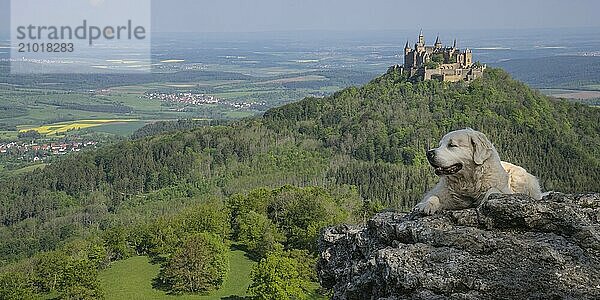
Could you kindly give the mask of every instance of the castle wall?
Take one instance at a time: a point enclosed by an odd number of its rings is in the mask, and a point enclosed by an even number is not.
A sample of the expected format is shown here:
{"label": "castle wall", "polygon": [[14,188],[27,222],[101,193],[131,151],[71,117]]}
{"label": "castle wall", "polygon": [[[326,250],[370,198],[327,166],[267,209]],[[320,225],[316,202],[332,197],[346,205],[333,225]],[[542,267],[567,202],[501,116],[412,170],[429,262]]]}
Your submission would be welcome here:
{"label": "castle wall", "polygon": [[466,79],[464,76],[460,75],[445,75],[443,79],[443,81],[450,82],[457,82]]}
{"label": "castle wall", "polygon": [[433,78],[431,77],[441,76],[442,74],[440,69],[425,69],[424,74],[424,80],[429,80]]}
{"label": "castle wall", "polygon": [[458,69],[460,68],[460,64],[456,63],[452,64],[443,64],[439,67],[443,70],[453,70]]}

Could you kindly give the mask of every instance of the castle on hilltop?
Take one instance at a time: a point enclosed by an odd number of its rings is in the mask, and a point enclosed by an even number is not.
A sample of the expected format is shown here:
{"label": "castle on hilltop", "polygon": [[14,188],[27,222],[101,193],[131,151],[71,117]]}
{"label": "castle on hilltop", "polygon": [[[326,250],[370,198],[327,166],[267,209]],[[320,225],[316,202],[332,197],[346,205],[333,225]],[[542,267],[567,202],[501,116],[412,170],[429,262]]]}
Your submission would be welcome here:
{"label": "castle on hilltop", "polygon": [[482,76],[486,66],[479,63],[473,63],[473,58],[472,51],[467,48],[464,52],[457,48],[456,38],[452,47],[444,47],[438,36],[433,46],[426,46],[424,36],[421,29],[417,42],[411,50],[407,41],[404,51],[404,64],[401,69],[402,72],[407,74],[412,78],[423,80],[434,79],[442,81],[455,82],[463,80],[470,81]]}

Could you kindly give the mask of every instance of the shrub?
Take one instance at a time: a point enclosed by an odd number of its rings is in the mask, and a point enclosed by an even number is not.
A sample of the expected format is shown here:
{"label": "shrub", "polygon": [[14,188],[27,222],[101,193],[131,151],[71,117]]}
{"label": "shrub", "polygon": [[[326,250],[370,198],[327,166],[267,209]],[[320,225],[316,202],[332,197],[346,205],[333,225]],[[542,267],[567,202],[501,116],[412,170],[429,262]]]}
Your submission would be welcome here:
{"label": "shrub", "polygon": [[280,252],[270,254],[259,262],[253,269],[251,273],[252,283],[248,290],[251,294],[255,295],[257,299],[281,300],[294,299],[306,299],[306,292],[310,286],[310,282],[303,273],[307,270],[293,257],[299,253],[290,255]]}
{"label": "shrub", "polygon": [[209,233],[198,233],[188,237],[181,248],[177,250],[171,258],[167,260],[159,275],[158,282],[162,288],[173,294],[192,293],[206,293],[210,291],[218,289],[223,283],[229,268],[229,261],[228,250],[221,238]]}
{"label": "shrub", "polygon": [[34,298],[33,288],[25,273],[19,272],[6,272],[0,274],[0,299],[13,299],[17,300],[22,299],[30,299]]}
{"label": "shrub", "polygon": [[247,251],[260,258],[264,258],[269,253],[278,250],[282,250],[283,246],[280,244],[285,241],[285,237],[271,221],[265,216],[253,211],[249,212],[239,216],[239,226],[238,241],[246,246]]}
{"label": "shrub", "polygon": [[34,284],[41,293],[50,293],[57,292],[61,298],[68,299],[98,299],[103,297],[103,295],[98,278],[97,261],[93,261],[85,257],[76,257],[70,256],[61,251],[55,251],[41,254],[35,257],[34,280]]}

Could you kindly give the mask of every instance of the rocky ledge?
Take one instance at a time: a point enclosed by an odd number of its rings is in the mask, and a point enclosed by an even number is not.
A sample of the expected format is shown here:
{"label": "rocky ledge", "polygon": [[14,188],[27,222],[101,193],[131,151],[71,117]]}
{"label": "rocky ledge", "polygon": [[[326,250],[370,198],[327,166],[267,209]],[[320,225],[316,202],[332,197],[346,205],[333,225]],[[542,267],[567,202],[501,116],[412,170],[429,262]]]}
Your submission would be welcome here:
{"label": "rocky ledge", "polygon": [[477,208],[455,211],[448,211],[432,216],[423,216],[388,212],[376,215],[364,226],[342,226],[326,229],[320,239],[320,256],[318,271],[322,286],[333,289],[333,299],[569,299],[600,299],[600,194],[569,195],[554,193],[539,201],[520,195],[492,195],[488,201]]}

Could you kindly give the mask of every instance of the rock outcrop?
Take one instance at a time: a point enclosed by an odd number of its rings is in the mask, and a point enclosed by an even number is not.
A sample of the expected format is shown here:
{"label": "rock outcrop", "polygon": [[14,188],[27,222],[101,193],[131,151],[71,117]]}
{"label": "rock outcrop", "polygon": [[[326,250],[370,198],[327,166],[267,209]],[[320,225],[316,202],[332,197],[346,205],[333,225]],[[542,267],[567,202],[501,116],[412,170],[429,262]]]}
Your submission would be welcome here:
{"label": "rock outcrop", "polygon": [[492,195],[489,200],[477,208],[455,211],[448,211],[432,216],[423,216],[388,212],[376,215],[364,226],[342,226],[326,229],[320,239],[319,277],[324,287],[333,289],[333,299],[556,299],[600,299],[600,194],[568,195],[554,193],[537,202],[524,195]]}

